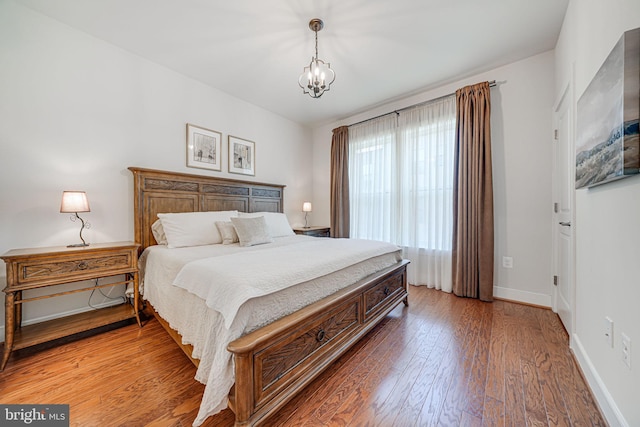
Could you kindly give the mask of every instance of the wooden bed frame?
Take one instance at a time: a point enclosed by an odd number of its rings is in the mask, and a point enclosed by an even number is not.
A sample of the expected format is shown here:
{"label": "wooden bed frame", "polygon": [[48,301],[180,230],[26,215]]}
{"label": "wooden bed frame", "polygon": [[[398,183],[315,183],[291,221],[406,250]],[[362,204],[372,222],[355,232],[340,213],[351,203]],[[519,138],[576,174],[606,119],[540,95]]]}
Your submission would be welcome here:
{"label": "wooden bed frame", "polygon": [[[408,306],[406,271],[407,260],[401,262],[351,285],[338,292],[236,340],[228,344],[228,350],[234,354],[235,384],[229,395],[229,406],[236,415],[235,426],[251,426],[261,424],[327,368],[378,323],[401,302]],[[141,244],[141,250],[156,243],[150,230],[159,213],[228,210],[251,212],[282,212],[284,186],[130,167],[134,177],[134,220],[135,242]],[[196,366],[199,362],[191,356],[192,347],[183,345],[179,334],[153,310],[154,315]]]}

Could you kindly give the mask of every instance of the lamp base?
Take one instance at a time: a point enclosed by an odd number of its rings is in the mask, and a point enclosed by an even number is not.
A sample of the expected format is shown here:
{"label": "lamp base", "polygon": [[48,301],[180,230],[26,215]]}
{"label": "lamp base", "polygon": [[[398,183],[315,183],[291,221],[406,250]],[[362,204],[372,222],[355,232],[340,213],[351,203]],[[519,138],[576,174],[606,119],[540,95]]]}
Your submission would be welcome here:
{"label": "lamp base", "polygon": [[68,248],[79,247],[86,247],[90,245],[89,243],[76,243],[78,244],[73,244],[67,245]]}

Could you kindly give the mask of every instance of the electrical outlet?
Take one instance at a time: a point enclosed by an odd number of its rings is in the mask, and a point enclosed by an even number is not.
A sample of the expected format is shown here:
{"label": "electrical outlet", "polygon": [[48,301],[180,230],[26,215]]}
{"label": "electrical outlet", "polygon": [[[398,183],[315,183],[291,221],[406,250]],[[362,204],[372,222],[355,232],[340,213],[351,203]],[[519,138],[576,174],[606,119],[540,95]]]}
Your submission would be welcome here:
{"label": "electrical outlet", "polygon": [[503,268],[509,268],[507,269],[513,268],[513,257],[503,256]]}
{"label": "electrical outlet", "polygon": [[605,317],[604,326],[604,333],[606,341],[609,345],[611,347],[613,347],[614,343],[613,342],[613,321],[609,317]]}
{"label": "electrical outlet", "polygon": [[623,333],[621,334],[622,340],[622,357],[625,364],[630,370],[631,368],[631,342],[630,338],[625,334]]}

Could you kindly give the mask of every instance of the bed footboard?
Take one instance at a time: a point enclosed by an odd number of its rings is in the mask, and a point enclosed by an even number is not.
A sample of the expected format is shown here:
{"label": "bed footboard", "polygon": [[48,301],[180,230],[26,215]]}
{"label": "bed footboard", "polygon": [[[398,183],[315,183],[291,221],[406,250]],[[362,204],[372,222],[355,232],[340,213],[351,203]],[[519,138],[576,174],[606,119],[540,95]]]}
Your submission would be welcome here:
{"label": "bed footboard", "polygon": [[368,277],[324,299],[230,343],[227,349],[234,354],[235,366],[235,385],[230,394],[229,405],[236,415],[236,426],[252,426],[261,424],[351,347],[401,302],[408,304],[406,272],[407,260]]}

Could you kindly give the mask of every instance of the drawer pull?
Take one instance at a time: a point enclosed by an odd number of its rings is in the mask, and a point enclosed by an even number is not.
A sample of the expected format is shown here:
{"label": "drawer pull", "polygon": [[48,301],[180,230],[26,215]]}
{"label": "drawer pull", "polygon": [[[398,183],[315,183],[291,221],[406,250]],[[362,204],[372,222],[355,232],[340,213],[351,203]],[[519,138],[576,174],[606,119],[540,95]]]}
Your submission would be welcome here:
{"label": "drawer pull", "polygon": [[320,329],[317,334],[316,336],[316,340],[319,342],[322,342],[324,340],[325,336],[325,331],[322,329]]}
{"label": "drawer pull", "polygon": [[385,286],[383,292],[385,296],[388,296],[390,294],[390,290],[388,286]]}
{"label": "drawer pull", "polygon": [[84,270],[88,268],[88,263],[84,261],[78,263],[77,268],[80,270]]}

